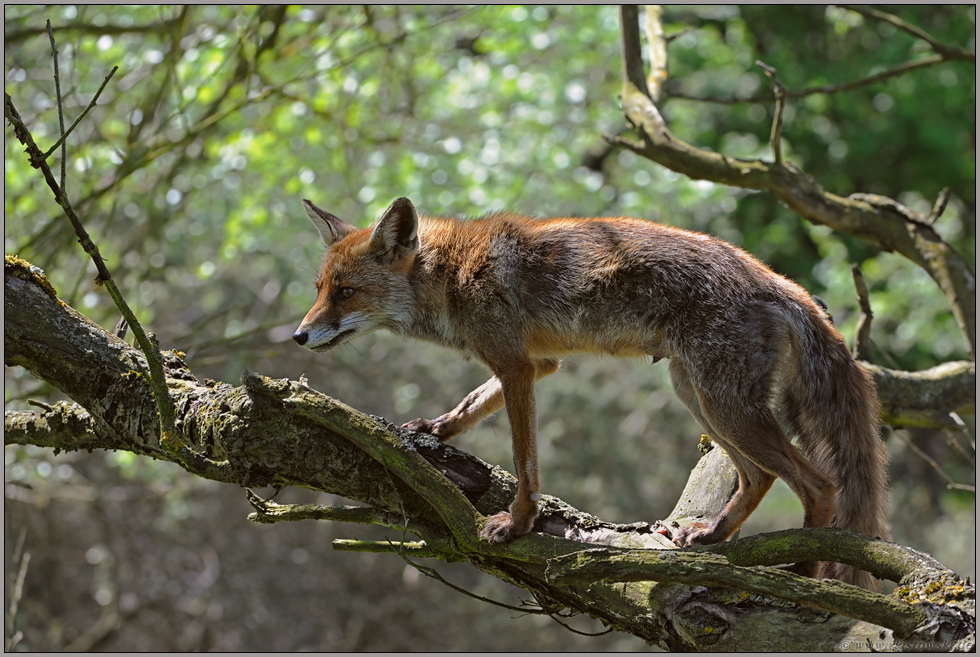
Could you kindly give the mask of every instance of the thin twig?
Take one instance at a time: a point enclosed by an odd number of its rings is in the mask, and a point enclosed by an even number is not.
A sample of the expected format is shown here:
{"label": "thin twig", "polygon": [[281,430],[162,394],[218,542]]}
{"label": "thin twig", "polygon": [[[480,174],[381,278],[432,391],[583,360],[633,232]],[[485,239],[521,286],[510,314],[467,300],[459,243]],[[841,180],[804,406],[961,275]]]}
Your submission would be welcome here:
{"label": "thin twig", "polygon": [[894,431],[893,433],[898,436],[920,457],[928,463],[945,481],[948,489],[975,490],[975,487],[964,484],[959,484],[930,456],[920,448],[906,435],[904,431]]}
{"label": "thin twig", "polygon": [[[943,44],[923,30],[902,20],[896,16],[876,9],[859,7],[851,5],[836,5],[865,16],[886,22],[910,34],[927,42],[936,54],[906,62],[881,72],[850,82],[805,88],[801,90],[787,93],[787,98],[795,99],[822,93],[831,94],[849,90],[883,81],[919,68],[936,65],[951,60],[965,61],[975,64],[975,53],[960,47]],[[725,104],[754,103],[764,100],[762,95],[743,99],[724,99],[698,98],[677,93],[670,98]]]}
{"label": "thin twig", "polygon": [[945,61],[941,56],[935,55],[909,61],[873,75],[850,82],[833,85],[806,88],[797,92],[791,92],[787,94],[789,98],[797,98],[822,93],[831,94],[849,90],[882,81],[922,67],[935,65]]}
{"label": "thin twig", "polygon": [[856,330],[853,354],[855,359],[864,361],[871,362],[870,335],[873,314],[869,299],[869,291],[859,265],[855,262],[852,266],[852,273],[861,311]]}
{"label": "thin twig", "polygon": [[[796,91],[787,91],[786,95],[787,99],[797,99],[818,94],[832,94],[851,90],[886,80],[920,68],[936,65],[947,61],[939,54],[903,63],[887,70],[860,79],[838,84],[833,84],[816,87],[809,87]],[[687,95],[680,93],[671,93],[669,98],[679,100],[685,100],[728,105],[746,103],[757,103],[765,100],[766,96],[761,94],[746,98],[704,98]]]}
{"label": "thin twig", "polygon": [[[947,442],[955,448],[966,460],[974,469],[976,466],[975,453],[975,444],[970,438],[966,425],[957,413],[952,412],[948,415],[959,425],[959,431],[966,436],[971,448],[974,450],[973,454],[966,450],[961,444],[956,434],[952,431],[948,430],[945,432],[947,437]],[[969,488],[975,491],[975,486]]]}
{"label": "thin twig", "polygon": [[15,563],[20,561],[26,543],[27,529],[26,527],[22,527],[12,554],[11,557],[12,557],[11,561]]}
{"label": "thin twig", "polygon": [[932,50],[941,55],[946,59],[952,59],[971,62],[975,62],[975,53],[956,46],[950,46],[942,43],[920,28],[905,21],[892,14],[875,9],[850,5],[836,5],[842,8],[858,13],[866,17],[886,22],[907,33],[928,43]]}
{"label": "thin twig", "polygon": [[[114,66],[107,76],[89,104],[71,125],[65,133],[65,130],[59,140],[46,152],[42,155],[38,154],[41,160],[45,160],[64,142],[74,129],[87,114],[97,103],[99,97],[109,81],[118,69],[118,66]],[[32,159],[32,165],[36,166],[33,161]]]}
{"label": "thin twig", "polygon": [[951,197],[951,191],[949,187],[944,187],[940,192],[926,221],[930,225],[934,224],[943,214]]}
{"label": "thin twig", "polygon": [[[163,33],[169,30],[176,19],[169,19],[161,22],[127,26],[107,24],[103,25],[72,23],[59,26],[58,31],[63,32],[69,31],[85,35],[94,35],[98,37],[104,35],[135,34],[144,34],[148,33],[157,34]],[[26,28],[5,32],[4,37],[5,44],[9,45],[35,38],[43,34],[45,30],[41,28]]]}
{"label": "thin twig", "polygon": [[668,45],[678,38],[685,35],[696,31],[695,28],[688,27],[669,34],[665,34],[663,38]]}
{"label": "thin twig", "polygon": [[[964,457],[971,467],[976,467],[975,457],[966,450],[960,443],[955,433],[951,430],[946,430],[947,438],[947,442]],[[956,415],[954,412],[949,415]]]}
{"label": "thin twig", "polygon": [[[52,53],[54,77],[58,110],[60,134],[64,136],[65,131],[63,102],[61,92],[58,59],[58,53],[50,19],[46,22]],[[66,185],[66,174],[67,154],[66,141],[61,139],[62,148],[61,169],[60,186],[63,190]]]}
{"label": "thin twig", "polygon": [[128,324],[126,320],[125,316],[121,316],[116,325],[113,332],[116,337],[122,340],[125,340],[126,333],[128,332]]}
{"label": "thin twig", "polygon": [[614,628],[610,627],[601,632],[594,633],[590,633],[577,630],[571,627],[563,621],[559,620],[556,614],[548,614],[552,619],[567,630],[576,634],[589,637],[596,637],[605,635],[611,633]]}
{"label": "thin twig", "polygon": [[11,650],[19,641],[22,636],[20,632],[14,632],[15,621],[19,607],[19,603],[23,595],[23,588],[27,572],[30,559],[30,552],[22,552],[26,533],[26,528],[21,534],[16,552],[20,554],[19,558],[14,560],[19,561],[18,573],[11,593],[11,597],[7,619],[7,624],[10,629],[10,635],[5,642],[5,651]]}
{"label": "thin twig", "polygon": [[781,134],[783,118],[783,114],[787,93],[787,89],[779,79],[775,69],[758,60],[754,63],[761,68],[769,78],[773,81],[776,104],[771,135],[771,140],[774,156],[774,163],[778,165],[782,164],[781,147]]}
{"label": "thin twig", "polygon": [[442,577],[439,572],[434,569],[418,564],[413,561],[401,550],[396,551],[392,550],[396,553],[407,563],[426,576],[432,578],[457,592],[483,602],[506,609],[527,614],[542,615],[549,614],[543,609],[533,609],[517,607],[478,595],[451,583]]}

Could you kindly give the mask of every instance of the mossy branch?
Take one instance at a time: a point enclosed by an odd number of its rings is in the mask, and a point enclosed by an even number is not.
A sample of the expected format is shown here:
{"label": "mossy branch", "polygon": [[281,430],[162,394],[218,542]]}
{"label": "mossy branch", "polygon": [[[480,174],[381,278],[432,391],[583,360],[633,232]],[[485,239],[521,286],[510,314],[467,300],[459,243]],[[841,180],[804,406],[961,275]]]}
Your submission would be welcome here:
{"label": "mossy branch", "polygon": [[901,638],[914,637],[918,628],[927,624],[937,609],[926,605],[917,605],[883,596],[857,587],[830,580],[817,581],[783,570],[758,566],[737,566],[723,555],[688,550],[676,551],[619,550],[611,548],[595,548],[552,560],[547,569],[548,581],[560,585],[574,582],[615,581],[657,581],[725,587],[758,593],[866,621],[891,629]]}
{"label": "mossy branch", "polygon": [[793,563],[797,561],[830,560],[855,566],[871,573],[879,578],[899,582],[909,575],[924,569],[944,572],[945,567],[930,556],[917,550],[853,532],[830,527],[824,528],[794,529],[757,535],[713,545],[699,547],[692,550],[724,555],[735,566],[771,566]]}
{"label": "mossy branch", "polygon": [[860,363],[873,375],[881,405],[881,421],[896,428],[909,427],[948,429],[959,431],[964,428],[951,414],[975,414],[976,373],[974,361],[952,361],[922,371],[912,372],[891,369],[865,362]]}
{"label": "mossy branch", "polygon": [[441,558],[442,554],[432,550],[423,542],[416,541],[404,542],[378,541],[370,541],[346,539],[337,539],[332,542],[333,548],[338,551],[372,553],[391,554],[402,554],[412,557]]}
{"label": "mossy branch", "polygon": [[247,499],[256,511],[247,517],[252,521],[267,524],[271,524],[282,521],[325,520],[375,525],[400,528],[405,524],[392,514],[385,513],[371,507],[345,505],[341,506],[310,504],[280,504],[273,501],[263,499],[250,489],[246,489]]}
{"label": "mossy branch", "polygon": [[44,447],[66,450],[101,448],[105,446],[105,438],[96,434],[93,417],[82,406],[61,401],[52,405],[42,413],[27,411],[5,411],[4,444],[31,444]]}

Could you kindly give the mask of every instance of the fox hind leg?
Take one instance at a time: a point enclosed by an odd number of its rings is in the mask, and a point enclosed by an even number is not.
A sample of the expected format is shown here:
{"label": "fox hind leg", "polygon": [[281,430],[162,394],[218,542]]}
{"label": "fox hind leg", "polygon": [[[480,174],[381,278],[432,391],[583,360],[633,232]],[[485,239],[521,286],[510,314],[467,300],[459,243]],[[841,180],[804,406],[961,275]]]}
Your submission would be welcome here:
{"label": "fox hind leg", "polygon": [[758,466],[729,445],[725,440],[716,438],[715,440],[724,448],[733,462],[738,473],[738,488],[724,509],[709,524],[699,523],[692,523],[675,532],[672,541],[683,547],[716,543],[726,540],[734,534],[742,523],[756,508],[775,481],[775,477]]}
{"label": "fox hind leg", "polygon": [[[830,479],[799,453],[786,437],[770,409],[748,400],[712,399],[696,388],[686,367],[679,359],[672,359],[669,370],[675,390],[708,434],[725,449],[735,465],[739,475],[739,487],[727,505],[709,525],[696,523],[675,533],[674,541],[682,546],[714,543],[728,539],[759,504],[777,476],[782,477],[804,504],[804,527],[829,525],[833,510],[834,487]],[[802,570],[815,572],[816,564],[807,564]]]}

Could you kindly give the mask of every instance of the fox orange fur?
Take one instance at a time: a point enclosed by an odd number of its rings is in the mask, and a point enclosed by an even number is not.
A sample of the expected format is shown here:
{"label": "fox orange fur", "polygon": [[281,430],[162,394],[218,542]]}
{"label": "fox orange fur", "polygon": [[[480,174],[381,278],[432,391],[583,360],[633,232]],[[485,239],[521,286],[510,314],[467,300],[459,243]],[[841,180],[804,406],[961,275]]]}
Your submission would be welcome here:
{"label": "fox orange fur", "polygon": [[[319,353],[378,328],[453,348],[488,365],[494,377],[465,397],[457,407],[434,420],[418,419],[404,425],[447,440],[505,406],[511,426],[518,492],[509,509],[489,517],[481,535],[488,541],[509,541],[532,531],[540,496],[536,447],[535,381],[556,371],[561,357],[578,352],[668,360],[673,387],[707,434],[729,454],[739,473],[739,489],[711,524],[694,523],[675,532],[673,539],[681,547],[726,541],[759,503],[778,475],[804,503],[804,527],[835,526],[887,539],[886,455],[878,434],[878,404],[871,376],[856,363],[825,313],[801,287],[774,272],[739,248],[709,236],[633,218],[576,219],[572,218],[535,219],[510,213],[494,213],[475,220],[420,218],[408,198],[394,200],[374,228],[357,229],[304,200],[306,211],[328,248],[316,284],[319,297],[292,337],[299,344]],[[872,587],[874,582],[868,573],[836,563],[802,564],[804,572]],[[797,436],[805,457],[788,441],[773,411],[780,408],[788,430]]]}

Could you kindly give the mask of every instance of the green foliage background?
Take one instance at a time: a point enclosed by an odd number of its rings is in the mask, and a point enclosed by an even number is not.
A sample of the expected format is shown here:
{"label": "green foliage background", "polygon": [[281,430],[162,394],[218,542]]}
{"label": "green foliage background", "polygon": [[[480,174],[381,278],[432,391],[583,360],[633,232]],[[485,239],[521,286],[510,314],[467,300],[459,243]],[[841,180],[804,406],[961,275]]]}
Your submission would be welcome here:
{"label": "green foliage background", "polygon": [[[825,300],[843,333],[852,337],[857,314],[849,263],[860,262],[871,289],[876,361],[914,370],[967,356],[966,345],[939,290],[927,275],[906,260],[804,221],[767,195],[692,181],[605,144],[601,136],[627,130],[617,101],[621,71],[616,7],[233,7],[5,6],[5,87],[44,149],[59,133],[46,18],[55,26],[67,122],[78,116],[113,65],[120,69],[68,143],[68,193],[132,306],[165,348],[181,349],[195,373],[234,382],[244,368],[293,380],[305,372],[312,386],[363,410],[401,421],[443,413],[486,375],[448,352],[378,334],[326,356],[313,356],[288,339],[315,296],[312,279],[323,249],[299,206],[303,197],[352,222],[367,225],[397,196],[409,196],[426,215],[473,215],[504,208],[540,215],[631,215],[704,231],[741,245]],[[123,620],[95,646],[105,649],[635,649],[638,642],[622,635],[593,640],[571,635],[544,617],[519,618],[444,589],[393,558],[333,554],[328,541],[356,530],[337,526],[255,527],[243,521],[248,509],[240,490],[210,484],[126,454],[52,455],[38,449],[5,449],[7,555],[23,527],[33,554],[19,624],[30,649],[58,649],[85,637],[84,627],[111,611]],[[855,80],[925,55],[924,44],[890,25],[824,6],[665,7],[671,65],[664,115],[680,139],[736,157],[768,157],[772,107],[770,86],[755,60],[774,66],[790,91]],[[954,61],[844,93],[808,95],[786,106],[783,152],[834,194],[879,193],[926,213],[942,186],[954,197],[936,229],[960,251],[975,259],[975,67]],[[537,386],[544,490],[611,521],[653,520],[667,515],[694,461],[699,430],[670,391],[664,366],[638,362],[577,359]],[[976,477],[966,459],[928,431],[891,436],[895,540],[931,552],[965,575],[974,575],[975,498],[953,491],[907,447],[909,439],[924,448],[959,482]],[[63,215],[12,134],[5,133],[5,249],[44,268],[64,300],[108,328],[118,317]],[[946,43],[975,49],[975,7],[905,6],[893,11]],[[458,440],[461,447],[502,466],[511,464],[507,422],[497,418]],[[774,490],[745,532],[799,525],[798,504],[786,490]],[[22,371],[5,370],[5,408],[22,408],[24,399],[57,396]],[[467,569],[446,569],[478,592],[515,602],[518,594]],[[206,588],[199,582],[216,558],[220,572]],[[323,499],[304,491],[285,491],[279,499]],[[285,617],[299,629],[280,632]]]}

